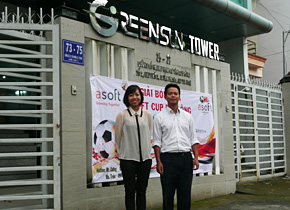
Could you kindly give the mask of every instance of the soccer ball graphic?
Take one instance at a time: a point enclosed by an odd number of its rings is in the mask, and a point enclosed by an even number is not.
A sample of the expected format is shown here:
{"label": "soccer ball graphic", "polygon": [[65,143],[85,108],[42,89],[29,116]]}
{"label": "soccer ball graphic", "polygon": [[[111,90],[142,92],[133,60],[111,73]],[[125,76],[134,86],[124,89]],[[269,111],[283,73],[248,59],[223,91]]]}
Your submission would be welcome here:
{"label": "soccer ball graphic", "polygon": [[199,96],[201,97],[199,98],[201,103],[205,102],[204,101],[204,100],[203,96]]}
{"label": "soccer ball graphic", "polygon": [[116,154],[115,135],[115,122],[107,120],[104,120],[98,124],[96,128],[96,132],[94,134],[94,153],[97,154],[106,159],[109,158],[114,157]]}

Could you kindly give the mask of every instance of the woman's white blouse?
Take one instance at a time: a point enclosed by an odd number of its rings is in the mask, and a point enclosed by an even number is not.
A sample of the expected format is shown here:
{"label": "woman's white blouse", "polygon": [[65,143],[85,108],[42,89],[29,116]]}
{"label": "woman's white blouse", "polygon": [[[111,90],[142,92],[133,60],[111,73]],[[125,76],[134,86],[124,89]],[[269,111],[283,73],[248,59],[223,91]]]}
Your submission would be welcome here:
{"label": "woman's white blouse", "polygon": [[[146,110],[141,110],[141,106],[136,113],[130,106],[128,109],[122,111],[117,115],[115,127],[115,140],[118,154],[120,159],[128,160],[132,160],[140,162],[140,154],[139,135],[140,134],[141,153],[142,161],[144,161],[151,158],[151,143],[152,121],[152,116],[150,112]],[[139,134],[138,133],[138,125],[139,127]],[[136,120],[137,115],[138,124]]]}

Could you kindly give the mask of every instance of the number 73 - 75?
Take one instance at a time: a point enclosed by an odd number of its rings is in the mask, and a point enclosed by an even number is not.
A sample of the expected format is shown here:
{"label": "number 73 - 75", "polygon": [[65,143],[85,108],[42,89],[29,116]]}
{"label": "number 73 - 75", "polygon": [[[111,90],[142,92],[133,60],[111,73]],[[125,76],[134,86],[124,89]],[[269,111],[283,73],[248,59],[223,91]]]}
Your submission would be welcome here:
{"label": "number 73 - 75", "polygon": [[[73,50],[73,45],[70,43],[66,43],[66,52],[70,52],[70,54]],[[79,45],[76,45],[77,49],[76,48],[77,52],[75,53],[82,55],[83,53],[83,46]]]}

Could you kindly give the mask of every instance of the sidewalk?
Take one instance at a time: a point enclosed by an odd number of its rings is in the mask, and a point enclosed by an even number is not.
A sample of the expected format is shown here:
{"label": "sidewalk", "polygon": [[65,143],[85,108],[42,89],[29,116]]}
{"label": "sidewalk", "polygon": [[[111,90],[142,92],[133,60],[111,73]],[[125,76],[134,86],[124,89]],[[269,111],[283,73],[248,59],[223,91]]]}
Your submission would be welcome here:
{"label": "sidewalk", "polygon": [[286,209],[290,209],[290,177],[280,177],[264,181],[243,183],[241,184],[237,184],[237,188],[236,193],[231,195],[223,196],[197,201],[192,202],[192,209],[203,210],[265,210],[270,209],[272,210],[277,209],[282,210]]}

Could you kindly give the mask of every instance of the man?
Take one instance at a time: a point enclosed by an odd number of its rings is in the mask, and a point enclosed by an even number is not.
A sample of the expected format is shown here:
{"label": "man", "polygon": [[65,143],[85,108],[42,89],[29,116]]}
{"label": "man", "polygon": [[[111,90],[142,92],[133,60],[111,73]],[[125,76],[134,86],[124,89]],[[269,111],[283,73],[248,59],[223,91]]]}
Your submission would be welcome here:
{"label": "man", "polygon": [[[153,124],[153,137],[154,141],[153,144],[155,155],[157,162],[157,171],[160,175],[162,188],[163,200],[163,210],[173,210],[175,190],[177,190],[177,204],[178,210],[189,210],[191,205],[191,189],[193,173],[193,169],[195,170],[199,168],[198,155],[198,142],[192,116],[188,113],[177,106],[180,99],[180,87],[175,84],[168,84],[165,88],[165,99],[167,100],[168,106],[158,114],[155,116]],[[193,161],[190,151],[193,151],[195,157]]]}

